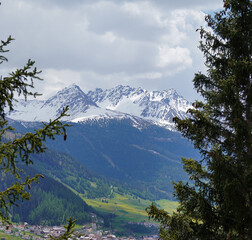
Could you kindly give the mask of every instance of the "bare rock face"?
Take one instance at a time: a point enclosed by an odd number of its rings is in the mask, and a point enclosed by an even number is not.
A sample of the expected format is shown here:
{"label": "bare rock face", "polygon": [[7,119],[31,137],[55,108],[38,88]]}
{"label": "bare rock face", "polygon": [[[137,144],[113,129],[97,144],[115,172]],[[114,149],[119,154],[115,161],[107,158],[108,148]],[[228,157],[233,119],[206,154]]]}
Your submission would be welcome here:
{"label": "bare rock face", "polygon": [[98,105],[103,108],[126,113],[139,117],[151,120],[157,123],[163,123],[168,125],[172,124],[173,117],[177,116],[181,118],[185,118],[186,112],[191,106],[191,104],[181,96],[178,95],[176,91],[172,89],[168,90],[160,91],[148,91],[144,89],[140,88],[132,88],[128,86],[121,86],[121,85],[114,88],[105,90],[98,88],[94,91],[89,91],[87,95],[88,95],[90,99]]}

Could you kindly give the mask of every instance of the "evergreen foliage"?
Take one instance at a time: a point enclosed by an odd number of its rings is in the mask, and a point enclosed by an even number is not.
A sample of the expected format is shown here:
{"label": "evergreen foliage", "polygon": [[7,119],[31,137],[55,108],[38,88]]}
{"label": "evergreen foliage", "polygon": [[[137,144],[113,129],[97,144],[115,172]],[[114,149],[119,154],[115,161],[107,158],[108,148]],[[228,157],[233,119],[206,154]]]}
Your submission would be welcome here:
{"label": "evergreen foliage", "polygon": [[131,224],[127,223],[125,227],[126,227],[127,231],[132,234],[132,233],[134,234],[138,233],[137,234],[155,235],[158,234],[158,229],[155,227],[154,226],[148,227],[142,224],[132,223]]}
{"label": "evergreen foliage", "polygon": [[202,28],[198,29],[201,36],[200,50],[204,53],[208,70],[206,75],[199,73],[195,75],[194,82],[195,89],[202,95],[204,102],[196,101],[193,108],[189,110],[190,117],[184,120],[174,119],[178,130],[187,138],[192,141],[201,154],[201,160],[183,159],[184,169],[188,173],[193,184],[181,182],[175,183],[175,195],[179,201],[179,206],[176,213],[169,215],[164,211],[158,209],[155,205],[151,205],[147,210],[150,217],[161,222],[160,237],[166,239],[252,239],[252,4],[251,0],[224,0],[224,9],[213,16],[206,16],[206,22],[213,31],[207,31]]}
{"label": "evergreen foliage", "polygon": [[67,185],[81,194],[88,198],[95,198],[108,197],[111,193],[111,185],[115,185],[115,183],[105,178],[98,175],[91,171],[71,157],[64,153],[60,153],[49,149],[45,153],[33,155],[34,167],[39,170],[44,174],[50,175],[52,177],[59,180],[63,183]]}
{"label": "evergreen foliage", "polygon": [[[73,216],[71,217],[78,220],[78,224],[83,224],[92,221],[90,214],[91,212],[95,212],[95,210],[86,204],[78,195],[74,193],[69,189],[61,183],[45,175],[45,178],[38,184],[33,186],[30,191],[31,195],[30,201],[18,202],[18,207],[14,206],[11,210],[13,216],[12,220],[18,219],[22,222],[27,222],[33,225],[47,225],[51,226],[56,225],[66,224],[68,216]],[[21,178],[26,175],[35,175],[35,170],[25,167],[24,172],[21,176]],[[13,177],[8,174],[3,178],[4,182],[9,183],[13,181]]]}
{"label": "evergreen foliage", "polygon": [[54,237],[50,235],[50,238],[53,240],[62,240],[75,239],[79,239],[80,236],[79,236],[74,233],[74,229],[76,224],[76,220],[72,220],[71,216],[67,221],[68,221],[68,224],[64,226],[65,230],[65,233],[61,236],[57,238]]}
{"label": "evergreen foliage", "polygon": [[[7,77],[0,76],[0,165],[1,173],[10,173],[15,177],[15,181],[0,192],[0,219],[4,222],[9,221],[9,210],[11,206],[16,205],[16,201],[21,201],[28,200],[30,197],[29,189],[31,188],[31,183],[38,182],[39,178],[44,177],[38,174],[34,177],[30,177],[27,175],[25,179],[21,181],[20,174],[22,170],[18,168],[17,163],[21,162],[27,165],[33,164],[30,158],[30,154],[44,152],[46,148],[44,142],[48,139],[54,139],[56,135],[62,135],[66,136],[66,128],[67,124],[63,124],[60,120],[64,115],[65,117],[68,107],[64,108],[58,118],[47,123],[43,123],[42,128],[36,129],[33,133],[29,132],[21,136],[8,141],[3,140],[7,132],[15,132],[14,128],[8,124],[8,120],[6,118],[6,113],[9,111],[13,111],[13,102],[16,101],[15,97],[23,95],[26,100],[28,96],[35,97],[39,95],[37,92],[33,92],[34,84],[34,80],[41,80],[39,76],[40,73],[34,65],[35,61],[28,60],[24,67],[11,72]],[[4,55],[9,51],[5,48],[11,43],[13,39],[10,35],[6,41],[1,41],[0,46],[0,65],[9,60]]]}
{"label": "evergreen foliage", "polygon": [[[197,155],[192,146],[187,140],[181,138],[181,134],[167,130],[161,127],[152,125],[140,130],[132,126],[127,119],[122,120],[112,119],[104,125],[97,121],[90,123],[73,124],[68,134],[69,140],[65,145],[62,138],[48,143],[49,148],[67,153],[84,165],[95,172],[108,178],[112,178],[126,183],[136,190],[135,192],[139,197],[153,200],[165,198],[173,199],[173,190],[172,181],[187,180],[187,175],[183,172],[183,167],[180,160],[182,151],[185,157]],[[110,161],[104,156],[108,156],[112,161]],[[150,148],[153,152],[145,150]]]}

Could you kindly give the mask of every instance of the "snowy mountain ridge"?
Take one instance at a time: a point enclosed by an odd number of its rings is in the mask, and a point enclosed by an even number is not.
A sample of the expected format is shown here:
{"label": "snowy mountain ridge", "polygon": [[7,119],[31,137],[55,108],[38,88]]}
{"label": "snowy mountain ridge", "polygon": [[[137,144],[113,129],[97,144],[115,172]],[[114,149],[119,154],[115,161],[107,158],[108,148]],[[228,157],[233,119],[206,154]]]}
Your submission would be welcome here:
{"label": "snowy mountain ridge", "polygon": [[161,91],[148,91],[142,88],[133,88],[129,86],[124,86],[120,85],[114,88],[104,90],[100,88],[90,91],[86,94],[75,84],[73,84],[63,89],[47,100],[43,101],[34,99],[26,101],[20,100],[14,104],[14,111],[9,113],[8,117],[15,120],[28,121],[48,121],[58,116],[62,110],[62,108],[68,105],[70,116],[65,118],[66,121],[79,122],[103,119],[103,120],[112,118],[121,119],[129,119],[137,126],[141,125],[141,122],[148,122],[164,126],[170,129],[174,126],[172,121],[173,117],[177,116],[181,118],[185,118],[187,109],[191,107],[191,104],[181,96],[173,89]]}
{"label": "snowy mountain ridge", "polygon": [[111,89],[103,90],[99,88],[94,91],[89,91],[87,95],[88,95],[90,99],[99,105],[100,107],[116,111],[125,112],[133,115],[158,121],[162,120],[171,122],[173,117],[178,116],[184,119],[187,109],[192,105],[182,97],[178,95],[176,91],[172,89],[168,90],[160,91],[148,91],[144,89],[140,88],[132,88],[128,86],[122,86],[120,85]]}

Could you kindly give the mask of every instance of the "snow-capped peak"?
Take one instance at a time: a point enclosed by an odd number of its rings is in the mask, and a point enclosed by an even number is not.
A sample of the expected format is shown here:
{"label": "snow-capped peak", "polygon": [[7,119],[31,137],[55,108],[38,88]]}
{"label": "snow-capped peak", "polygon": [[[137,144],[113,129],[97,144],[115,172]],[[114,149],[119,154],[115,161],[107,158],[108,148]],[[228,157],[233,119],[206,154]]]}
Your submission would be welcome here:
{"label": "snow-capped peak", "polygon": [[86,95],[77,84],[73,84],[58,92],[46,101],[31,100],[26,102],[22,101],[16,104],[15,108],[16,110],[9,115],[10,118],[18,120],[35,121],[47,121],[58,116],[64,107],[68,105],[70,117],[64,120],[77,122],[97,118],[129,118],[129,116],[140,118],[162,125],[173,126],[172,118],[176,116],[183,118],[186,116],[186,111],[192,105],[182,97],[173,89],[161,91],[151,91],[141,88],[135,88],[128,86],[124,86],[120,85],[113,88],[104,90],[100,88],[97,88],[93,91],[89,91]]}
{"label": "snow-capped peak", "polygon": [[127,86],[122,86],[120,85],[114,88],[104,90],[100,89],[96,89],[95,91],[89,91],[87,95],[88,95],[91,100],[97,103],[100,107],[112,110],[123,112],[134,115],[140,117],[147,118],[158,122],[162,121],[163,122],[167,121],[167,122],[171,123],[173,117],[178,116],[184,118],[186,114],[187,109],[192,105],[182,97],[178,95],[176,91],[173,89],[161,91],[148,91],[142,88],[134,88]]}
{"label": "snow-capped peak", "polygon": [[92,108],[99,108],[96,104],[90,100],[88,96],[75,84],[73,84],[65,88],[58,92],[53,96],[46,101],[31,100],[25,104],[27,102],[21,101],[15,103],[15,111],[10,113],[8,117],[16,120],[35,121],[48,121],[55,118],[59,116],[62,111],[63,107],[69,106],[69,110],[68,113],[70,116],[64,119],[70,121],[78,117],[79,117],[89,109]]}
{"label": "snow-capped peak", "polygon": [[[77,109],[77,111],[81,104],[82,107],[87,105],[92,106],[96,106],[97,108],[97,105],[89,99],[89,98],[80,88],[80,87],[75,84],[73,84],[68,87],[67,87],[56,93],[56,95],[55,95],[50,98],[45,102],[44,106],[53,106],[57,105],[60,108],[64,108],[67,104],[71,110],[75,110],[76,107]],[[83,109],[79,109],[80,111]]]}

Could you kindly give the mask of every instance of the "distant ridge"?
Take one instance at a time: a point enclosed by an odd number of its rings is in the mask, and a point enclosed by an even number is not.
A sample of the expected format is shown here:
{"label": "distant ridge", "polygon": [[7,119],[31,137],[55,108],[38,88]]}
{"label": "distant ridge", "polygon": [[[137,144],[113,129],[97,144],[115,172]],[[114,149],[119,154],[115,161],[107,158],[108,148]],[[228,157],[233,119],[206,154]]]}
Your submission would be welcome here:
{"label": "distant ridge", "polygon": [[127,119],[132,118],[136,121],[141,121],[141,120],[149,121],[153,124],[164,126],[169,129],[174,129],[174,125],[172,121],[173,117],[177,116],[181,118],[186,118],[186,112],[192,105],[173,89],[161,91],[148,91],[142,88],[133,88],[129,86],[124,86],[120,85],[113,88],[104,90],[100,88],[90,91],[86,95],[75,83],[58,92],[46,101],[32,100],[27,101],[21,100],[15,103],[14,107],[15,111],[10,113],[8,117],[15,120],[28,121],[49,121],[49,120],[57,117],[65,106],[69,105],[69,117],[62,119],[66,121],[78,122],[85,121],[92,119],[107,119],[116,118],[120,119],[124,118]]}

